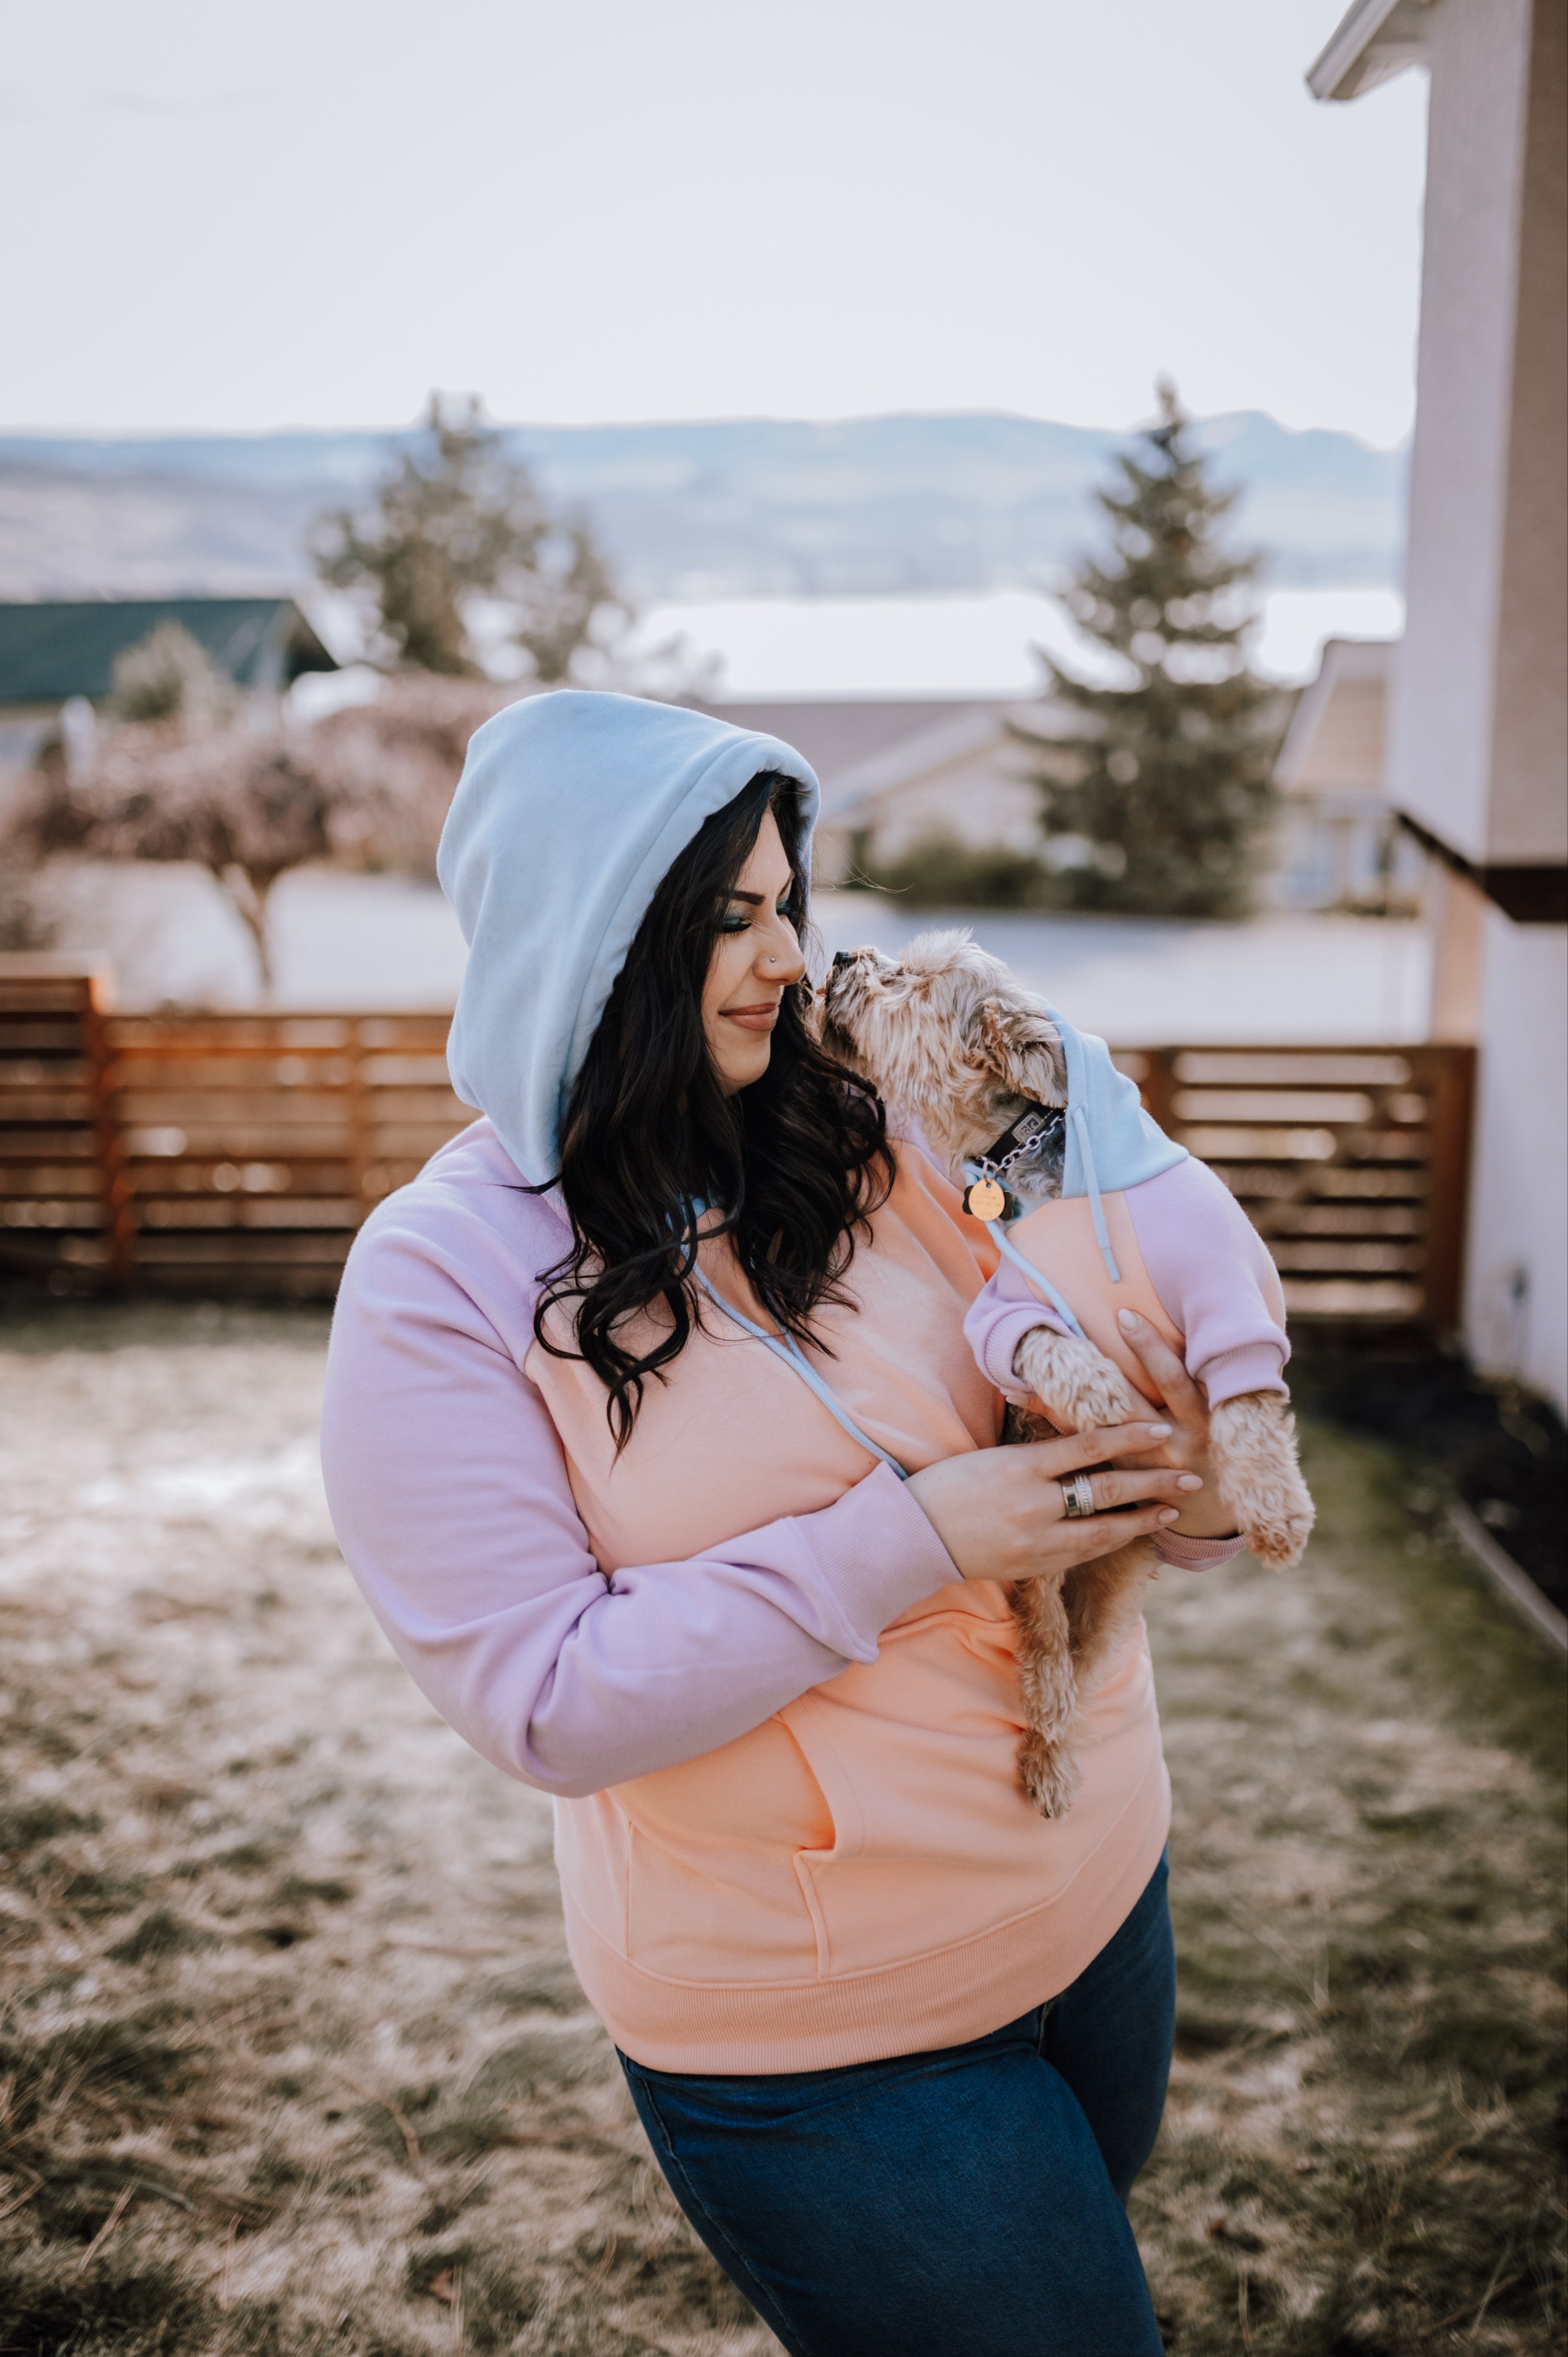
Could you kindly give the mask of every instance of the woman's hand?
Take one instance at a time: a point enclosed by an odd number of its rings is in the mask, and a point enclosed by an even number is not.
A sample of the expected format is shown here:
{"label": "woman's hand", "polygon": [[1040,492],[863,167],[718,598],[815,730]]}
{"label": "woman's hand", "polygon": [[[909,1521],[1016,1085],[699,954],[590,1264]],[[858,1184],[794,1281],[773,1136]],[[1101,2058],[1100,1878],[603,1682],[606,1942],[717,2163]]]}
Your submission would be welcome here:
{"label": "woman's hand", "polygon": [[1234,1518],[1219,1496],[1209,1455],[1208,1410],[1203,1395],[1181,1361],[1149,1322],[1133,1311],[1123,1309],[1118,1319],[1124,1341],[1148,1372],[1148,1393],[1164,1401],[1170,1436],[1152,1450],[1117,1453],[1117,1464],[1141,1472],[1159,1466],[1198,1476],[1203,1486],[1182,1499],[1182,1508],[1174,1527],[1185,1535],[1206,1538],[1234,1535]]}
{"label": "woman's hand", "polygon": [[[1159,1420],[1101,1428],[1042,1442],[979,1450],[944,1459],[914,1474],[907,1485],[965,1578],[1008,1580],[1058,1576],[1078,1564],[1111,1553],[1133,1538],[1175,1523],[1178,1505],[1198,1488],[1198,1477],[1180,1468],[1154,1462],[1161,1447],[1176,1437],[1171,1424]],[[1091,1516],[1068,1519],[1062,1479],[1090,1467],[1105,1468],[1091,1476],[1095,1510]]]}

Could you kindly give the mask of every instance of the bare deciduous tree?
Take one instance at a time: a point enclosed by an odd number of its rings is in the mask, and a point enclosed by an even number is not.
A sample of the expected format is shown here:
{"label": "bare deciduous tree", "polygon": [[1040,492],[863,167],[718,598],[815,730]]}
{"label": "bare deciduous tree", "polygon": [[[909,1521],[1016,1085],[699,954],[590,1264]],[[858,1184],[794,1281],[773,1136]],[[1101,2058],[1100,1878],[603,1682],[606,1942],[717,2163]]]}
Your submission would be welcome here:
{"label": "bare deciduous tree", "polygon": [[62,854],[108,860],[196,863],[207,868],[224,889],[252,937],[264,990],[274,982],[266,921],[269,897],[280,876],[308,863],[427,873],[470,733],[505,700],[508,692],[487,683],[415,675],[389,682],[377,704],[337,713],[306,728],[274,721],[258,728],[243,717],[212,728],[177,716],[122,724],[102,732],[91,766],[72,771],[58,744],[47,750],[15,817],[11,848],[35,860]]}

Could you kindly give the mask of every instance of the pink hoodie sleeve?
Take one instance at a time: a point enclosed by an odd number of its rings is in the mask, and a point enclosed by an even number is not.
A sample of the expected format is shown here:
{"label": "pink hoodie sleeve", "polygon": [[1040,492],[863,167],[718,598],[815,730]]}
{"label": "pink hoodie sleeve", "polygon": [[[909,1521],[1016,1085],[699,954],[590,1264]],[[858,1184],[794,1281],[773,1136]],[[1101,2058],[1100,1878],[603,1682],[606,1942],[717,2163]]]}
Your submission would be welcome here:
{"label": "pink hoodie sleeve", "polygon": [[[521,1265],[516,1238],[437,1186],[392,1197],[368,1222],[351,1253],[334,1322],[322,1420],[322,1458],[332,1516],[344,1554],[387,1638],[427,1698],[483,1757],[525,1781],[563,1795],[582,1795],[709,1751],[745,1733],[851,1662],[875,1660],[881,1631],[908,1608],[959,1577],[928,1520],[882,1466],[828,1510],[775,1523],[693,1559],[600,1575],[575,1510],[561,1448],[540,1396],[523,1373],[535,1290],[519,1273],[553,1259],[560,1239]],[[542,1207],[510,1189],[502,1217],[538,1246]]]}

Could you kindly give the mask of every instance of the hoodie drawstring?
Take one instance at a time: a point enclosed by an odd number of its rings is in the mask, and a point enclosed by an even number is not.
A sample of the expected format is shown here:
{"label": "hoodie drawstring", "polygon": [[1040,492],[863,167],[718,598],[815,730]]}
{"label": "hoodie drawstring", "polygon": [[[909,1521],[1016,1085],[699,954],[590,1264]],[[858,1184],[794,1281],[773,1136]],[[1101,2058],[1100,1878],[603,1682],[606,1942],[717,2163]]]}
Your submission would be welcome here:
{"label": "hoodie drawstring", "polygon": [[1081,1105],[1072,1107],[1070,1115],[1078,1139],[1095,1233],[1110,1278],[1113,1284],[1121,1284],[1121,1275],[1109,1236],[1086,1119]]}
{"label": "hoodie drawstring", "polygon": [[1086,1339],[1083,1329],[1060,1292],[1008,1239],[998,1222],[986,1222],[985,1225],[1000,1252],[1021,1270],[1031,1286],[1064,1319],[1070,1332],[1079,1339]]}
{"label": "hoodie drawstring", "polygon": [[789,1334],[771,1334],[731,1305],[712,1285],[699,1265],[693,1268],[698,1284],[719,1309],[751,1336],[759,1340],[802,1378],[843,1429],[872,1455],[882,1461],[902,1480],[908,1479],[906,1469],[861,1428],[827,1383],[808,1361],[797,1340]]}

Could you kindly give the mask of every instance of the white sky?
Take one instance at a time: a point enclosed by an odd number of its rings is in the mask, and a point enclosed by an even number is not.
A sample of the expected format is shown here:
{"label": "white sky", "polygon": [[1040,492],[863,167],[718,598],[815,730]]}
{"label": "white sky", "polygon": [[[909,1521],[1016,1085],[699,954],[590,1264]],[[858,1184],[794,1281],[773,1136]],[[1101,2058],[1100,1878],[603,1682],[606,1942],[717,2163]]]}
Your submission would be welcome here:
{"label": "white sky", "polygon": [[498,417],[560,422],[743,414],[819,416],[983,406],[1118,428],[1147,412],[1155,372],[1166,368],[1200,414],[1248,406],[1392,444],[1411,422],[1425,88],[1412,74],[1350,106],[1315,106],[1301,79],[1346,0],[272,0],[261,10],[218,0],[5,0],[0,97],[1,425],[216,429],[387,423],[412,417],[430,387],[479,391]]}

